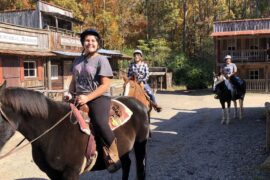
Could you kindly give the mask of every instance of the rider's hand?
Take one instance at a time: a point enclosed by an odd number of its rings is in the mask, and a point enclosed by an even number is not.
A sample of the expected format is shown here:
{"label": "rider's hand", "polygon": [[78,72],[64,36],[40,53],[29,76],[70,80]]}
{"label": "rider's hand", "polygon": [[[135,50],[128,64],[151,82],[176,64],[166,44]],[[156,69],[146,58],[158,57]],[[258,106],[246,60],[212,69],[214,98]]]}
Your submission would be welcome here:
{"label": "rider's hand", "polygon": [[86,104],[89,100],[90,102],[90,100],[87,95],[80,95],[78,96],[77,97],[77,103],[81,105]]}

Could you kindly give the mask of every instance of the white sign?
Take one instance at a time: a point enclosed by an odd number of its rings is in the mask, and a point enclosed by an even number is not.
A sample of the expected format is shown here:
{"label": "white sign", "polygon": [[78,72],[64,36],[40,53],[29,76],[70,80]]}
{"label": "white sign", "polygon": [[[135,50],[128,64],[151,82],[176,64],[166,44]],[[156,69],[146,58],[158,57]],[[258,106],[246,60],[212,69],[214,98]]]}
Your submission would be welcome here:
{"label": "white sign", "polygon": [[81,47],[81,43],[79,39],[72,38],[62,37],[61,38],[61,45],[68,46],[72,46]]}
{"label": "white sign", "polygon": [[38,45],[38,41],[37,37],[29,36],[25,36],[13,34],[9,34],[0,32],[0,42],[13,43],[17,44],[34,45]]}

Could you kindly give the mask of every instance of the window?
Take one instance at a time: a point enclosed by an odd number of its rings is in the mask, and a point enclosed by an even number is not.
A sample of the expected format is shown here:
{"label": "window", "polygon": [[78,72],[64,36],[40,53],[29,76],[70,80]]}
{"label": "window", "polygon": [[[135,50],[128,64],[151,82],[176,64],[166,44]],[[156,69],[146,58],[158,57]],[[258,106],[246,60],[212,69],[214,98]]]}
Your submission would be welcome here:
{"label": "window", "polygon": [[51,65],[51,79],[53,80],[57,80],[58,78],[58,65]]}
{"label": "window", "polygon": [[249,73],[249,79],[259,79],[259,70],[250,70]]}
{"label": "window", "polygon": [[259,39],[249,39],[249,49],[258,49],[259,45]]}
{"label": "window", "polygon": [[37,72],[36,65],[36,61],[24,61],[24,77],[27,78],[31,78],[36,77],[37,73],[35,72]]}
{"label": "window", "polygon": [[232,51],[236,49],[236,40],[232,39],[229,39],[227,42],[227,50]]}

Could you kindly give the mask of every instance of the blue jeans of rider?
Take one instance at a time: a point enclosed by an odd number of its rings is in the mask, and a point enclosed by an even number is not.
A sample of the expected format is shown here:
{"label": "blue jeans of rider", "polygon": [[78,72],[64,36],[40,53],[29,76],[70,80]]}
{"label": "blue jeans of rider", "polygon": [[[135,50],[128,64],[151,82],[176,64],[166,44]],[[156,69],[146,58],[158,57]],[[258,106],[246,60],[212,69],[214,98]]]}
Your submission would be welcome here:
{"label": "blue jeans of rider", "polygon": [[150,86],[148,86],[150,85],[146,83],[145,85],[144,83],[144,88],[148,96],[150,97],[151,101],[153,101],[156,105],[157,103],[155,97]]}

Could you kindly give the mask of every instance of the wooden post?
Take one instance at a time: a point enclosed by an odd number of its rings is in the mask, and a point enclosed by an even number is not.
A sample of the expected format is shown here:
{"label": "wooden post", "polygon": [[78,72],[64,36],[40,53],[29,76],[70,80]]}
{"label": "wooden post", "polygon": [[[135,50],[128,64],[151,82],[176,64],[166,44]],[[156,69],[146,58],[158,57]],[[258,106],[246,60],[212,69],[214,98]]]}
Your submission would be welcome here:
{"label": "wooden post", "polygon": [[47,63],[47,73],[48,83],[48,87],[47,87],[50,91],[52,89],[51,74],[51,60],[52,59],[48,58]]}
{"label": "wooden post", "polygon": [[268,80],[269,82],[268,75],[268,66],[265,66],[265,91],[268,92],[269,92],[269,85]]}
{"label": "wooden post", "polygon": [[158,77],[160,78],[160,89],[163,90],[163,76]]}
{"label": "wooden post", "polygon": [[270,149],[270,119],[269,121],[270,115],[269,117],[270,109],[270,103],[268,102],[266,102],[265,105],[266,123],[266,151],[268,152]]}

